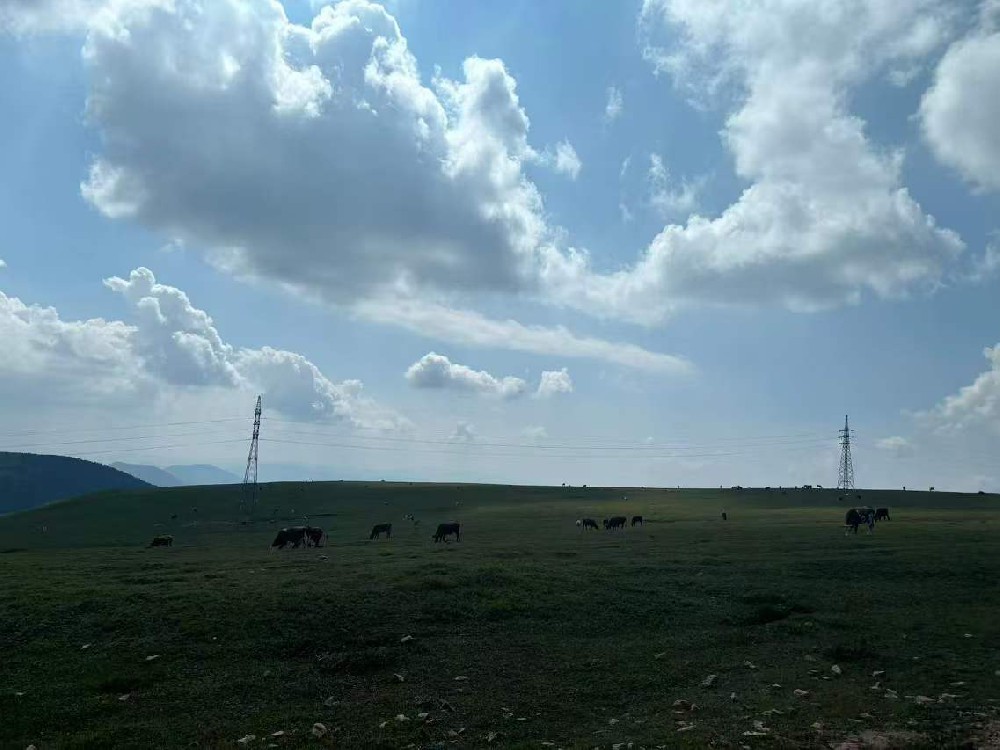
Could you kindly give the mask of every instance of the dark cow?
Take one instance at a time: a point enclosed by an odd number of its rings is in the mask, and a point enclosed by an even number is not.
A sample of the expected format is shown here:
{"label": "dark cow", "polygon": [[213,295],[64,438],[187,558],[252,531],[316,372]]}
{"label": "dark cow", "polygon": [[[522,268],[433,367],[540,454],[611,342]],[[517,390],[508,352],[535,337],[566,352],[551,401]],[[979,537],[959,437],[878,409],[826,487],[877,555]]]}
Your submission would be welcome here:
{"label": "dark cow", "polygon": [[631,526],[633,527],[637,525],[643,526],[643,517],[640,515],[636,515],[631,518]]}
{"label": "dark cow", "polygon": [[435,533],[432,537],[435,543],[441,541],[447,542],[447,537],[452,534],[456,536],[456,541],[460,541],[460,523],[451,522],[449,523],[443,523],[439,524]]}
{"label": "dark cow", "polygon": [[590,518],[582,518],[582,525],[583,529],[591,529],[598,530],[598,525],[594,519]]}
{"label": "dark cow", "polygon": [[608,519],[604,519],[604,528],[607,530],[624,529],[626,525],[627,519],[625,516],[615,516]]}
{"label": "dark cow", "polygon": [[391,539],[392,523],[382,523],[374,525],[371,531],[370,540],[374,540],[380,538],[380,535],[384,533],[387,539]]}
{"label": "dark cow", "polygon": [[869,507],[863,507],[859,508],[852,508],[846,513],[845,520],[845,536],[852,531],[857,535],[858,527],[861,523],[865,523],[868,527],[868,533],[870,534],[874,526],[875,511]]}
{"label": "dark cow", "polygon": [[282,528],[277,534],[271,546],[272,552],[275,548],[283,549],[290,544],[293,548],[297,548],[307,543],[307,539],[312,538],[307,536],[307,531],[309,527],[303,526]]}
{"label": "dark cow", "polygon": [[306,534],[305,542],[306,546],[322,547],[322,540],[327,536],[323,529],[318,527],[307,526],[305,534]]}
{"label": "dark cow", "polygon": [[876,508],[874,521],[887,520],[885,521],[891,520],[889,514],[889,508]]}
{"label": "dark cow", "polygon": [[172,546],[173,541],[173,537],[170,535],[156,535],[152,540],[149,547],[166,546]]}

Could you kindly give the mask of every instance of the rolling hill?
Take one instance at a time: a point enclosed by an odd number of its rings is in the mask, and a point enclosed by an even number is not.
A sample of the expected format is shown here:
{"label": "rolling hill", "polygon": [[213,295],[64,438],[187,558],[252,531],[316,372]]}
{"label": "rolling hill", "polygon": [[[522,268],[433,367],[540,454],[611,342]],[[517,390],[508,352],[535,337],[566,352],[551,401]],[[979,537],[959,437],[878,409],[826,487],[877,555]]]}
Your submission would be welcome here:
{"label": "rolling hill", "polygon": [[186,484],[176,476],[165,470],[153,465],[144,465],[115,462],[109,465],[120,471],[131,475],[157,487],[176,487]]}
{"label": "rolling hill", "polygon": [[150,484],[129,474],[99,463],[64,456],[0,452],[0,514],[33,508],[54,501],[105,490],[150,488]]}

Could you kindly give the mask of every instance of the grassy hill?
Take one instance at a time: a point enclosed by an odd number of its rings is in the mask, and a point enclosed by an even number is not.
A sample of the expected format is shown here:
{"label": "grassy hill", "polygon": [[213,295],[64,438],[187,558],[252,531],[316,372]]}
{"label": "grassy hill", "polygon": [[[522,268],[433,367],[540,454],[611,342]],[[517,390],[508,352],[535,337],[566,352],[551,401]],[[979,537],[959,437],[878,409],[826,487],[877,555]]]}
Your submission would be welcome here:
{"label": "grassy hill", "polygon": [[0,514],[34,507],[57,500],[95,492],[101,490],[142,488],[151,486],[135,477],[111,467],[85,460],[63,456],[0,452]]}
{"label": "grassy hill", "polygon": [[[249,746],[330,747],[591,747],[633,742],[635,747],[827,747],[855,737],[861,747],[955,747],[999,730],[1000,497],[912,492],[863,492],[865,503],[890,506],[892,517],[871,535],[843,536],[843,505],[835,491],[658,490],[332,482],[265,485],[255,521],[241,524],[236,486],[103,493],[0,519],[0,731],[2,747],[235,747],[238,739],[255,734]],[[275,529],[306,518],[331,534],[327,547],[269,553]],[[645,515],[646,525],[621,532],[580,532],[573,521],[617,513]],[[435,523],[453,518],[464,524],[461,543],[435,544],[429,539]],[[368,542],[369,525],[393,522],[392,541]],[[156,533],[173,533],[173,548],[145,548]],[[330,730],[321,740],[310,734],[315,721]]]}

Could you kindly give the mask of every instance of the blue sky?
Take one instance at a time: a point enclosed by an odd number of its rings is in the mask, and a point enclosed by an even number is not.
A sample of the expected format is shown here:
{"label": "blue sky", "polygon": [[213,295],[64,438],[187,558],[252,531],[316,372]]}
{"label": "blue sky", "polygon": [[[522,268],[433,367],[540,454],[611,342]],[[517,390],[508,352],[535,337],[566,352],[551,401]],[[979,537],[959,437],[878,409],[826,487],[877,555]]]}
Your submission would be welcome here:
{"label": "blue sky", "polygon": [[1000,339],[1000,135],[1000,7],[994,2],[832,2],[823,15],[813,4],[784,0],[756,5],[668,0],[609,4],[420,2],[269,3],[135,0],[0,0],[0,260],[0,334],[10,353],[0,367],[1,447],[155,464],[210,462],[239,470],[255,393],[265,394],[261,478],[284,476],[297,464],[312,476],[682,485],[836,483],[837,430],[848,412],[858,434],[854,460],[861,485],[1000,490],[1000,354],[983,357]]}

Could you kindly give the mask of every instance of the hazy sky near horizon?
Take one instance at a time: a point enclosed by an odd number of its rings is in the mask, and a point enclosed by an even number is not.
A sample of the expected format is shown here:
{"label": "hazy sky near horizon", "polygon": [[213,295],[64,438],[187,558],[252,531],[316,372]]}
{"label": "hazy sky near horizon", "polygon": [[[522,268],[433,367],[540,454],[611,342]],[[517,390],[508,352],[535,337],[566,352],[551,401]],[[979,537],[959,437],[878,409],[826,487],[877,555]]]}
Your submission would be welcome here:
{"label": "hazy sky near horizon", "polygon": [[264,394],[260,479],[287,477],[293,464],[314,478],[331,477],[629,485],[836,484],[839,428],[850,413],[858,485],[1000,490],[1000,2],[935,0],[724,2],[720,0],[651,0],[615,3],[537,2],[223,0],[0,0],[0,449],[76,455],[110,463],[213,463],[241,473],[256,394]]}

